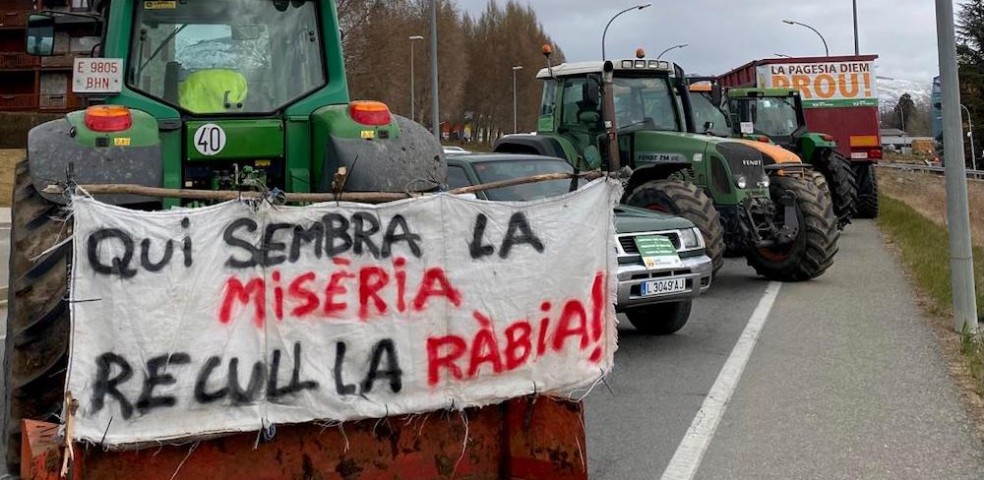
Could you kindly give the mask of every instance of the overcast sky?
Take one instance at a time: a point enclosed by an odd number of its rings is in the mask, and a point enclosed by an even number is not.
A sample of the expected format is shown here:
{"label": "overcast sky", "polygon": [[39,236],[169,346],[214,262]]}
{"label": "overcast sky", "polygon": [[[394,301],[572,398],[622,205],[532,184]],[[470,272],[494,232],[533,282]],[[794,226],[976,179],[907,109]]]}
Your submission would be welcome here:
{"label": "overcast sky", "polygon": [[[823,44],[816,34],[805,28],[781,23],[786,18],[809,24],[821,32],[828,42],[831,55],[854,53],[851,0],[743,0],[739,2],[720,0],[640,0],[655,4],[643,10],[629,12],[615,20],[608,32],[607,49],[609,58],[625,58],[633,56],[636,48],[643,47],[652,58],[671,45],[689,43],[688,47],[668,53],[664,58],[678,63],[689,73],[720,74],[755,59],[773,57],[776,53],[795,56],[824,55]],[[861,54],[878,54],[877,75],[929,83],[938,73],[938,60],[934,2],[927,0],[858,0]],[[532,4],[547,32],[564,51],[570,61],[599,59],[601,55],[601,39],[605,24],[611,16],[639,0],[600,1],[596,0],[517,0],[522,4]],[[477,17],[487,4],[487,0],[456,0],[459,6]]]}

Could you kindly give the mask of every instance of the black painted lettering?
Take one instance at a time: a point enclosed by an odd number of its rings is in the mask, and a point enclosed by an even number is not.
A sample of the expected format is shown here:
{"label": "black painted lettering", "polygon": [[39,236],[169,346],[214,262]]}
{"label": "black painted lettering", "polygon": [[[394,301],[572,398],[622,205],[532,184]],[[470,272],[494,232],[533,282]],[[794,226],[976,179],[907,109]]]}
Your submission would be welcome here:
{"label": "black painted lettering", "polygon": [[348,232],[350,223],[345,217],[339,214],[331,213],[323,216],[323,221],[325,232],[325,252],[330,258],[346,252],[352,248],[353,242],[351,237]]}
{"label": "black painted lettering", "polygon": [[222,364],[220,356],[212,356],[206,362],[200,371],[196,379],[194,394],[197,403],[206,404],[212,403],[226,397],[228,393],[228,386],[212,392],[207,392],[206,389],[210,378],[213,371]]}
{"label": "black painted lettering", "polygon": [[223,239],[228,246],[238,248],[244,250],[248,256],[248,259],[242,260],[231,254],[226,262],[226,266],[233,268],[250,268],[255,267],[261,254],[258,248],[249,242],[240,238],[236,237],[236,231],[243,229],[250,233],[255,232],[258,228],[257,223],[249,218],[242,218],[234,221],[227,226],[223,234]]}
{"label": "black painted lettering", "polygon": [[[132,237],[127,233],[119,229],[111,228],[98,230],[87,238],[87,256],[90,264],[95,272],[104,275],[118,275],[125,279],[133,278],[138,272],[129,266],[133,259],[135,246]],[[100,258],[99,251],[101,243],[109,240],[117,240],[122,244],[124,251],[122,257],[117,256],[112,258],[110,265],[103,263]]]}
{"label": "black painted lettering", "polygon": [[[105,397],[109,395],[115,399],[119,405],[123,419],[129,419],[133,413],[133,406],[119,389],[119,385],[128,381],[132,376],[133,372],[132,368],[125,358],[110,352],[103,354],[96,359],[96,365],[97,369],[91,401],[93,412],[99,412],[105,405]],[[115,376],[111,376],[115,366],[118,371]]]}
{"label": "black painted lettering", "polygon": [[353,215],[352,220],[354,233],[353,236],[353,252],[358,255],[369,254],[375,258],[379,258],[379,249],[370,236],[377,234],[380,230],[380,225],[378,219],[374,216],[365,212],[358,212]]}
{"label": "black painted lettering", "polygon": [[157,272],[161,270],[171,261],[173,254],[173,243],[170,239],[166,242],[163,255],[160,261],[156,262],[156,263],[150,260],[151,239],[145,239],[141,241],[141,246],[140,263],[143,268],[150,272]]}
{"label": "black painted lettering", "polygon": [[142,415],[153,409],[161,407],[173,407],[176,403],[176,398],[172,395],[154,395],[154,388],[163,387],[175,384],[176,380],[173,374],[168,371],[168,366],[188,364],[191,360],[189,355],[185,353],[175,353],[152,358],[146,362],[147,375],[143,383],[142,392],[136,404],[138,410]]}
{"label": "black painted lettering", "polygon": [[398,242],[405,242],[414,257],[420,258],[422,254],[421,249],[418,243],[421,239],[420,235],[411,233],[405,218],[401,215],[394,215],[390,221],[384,236],[381,254],[383,258],[389,258],[392,252],[392,245]]}
{"label": "black painted lettering", "polygon": [[182,250],[184,261],[184,267],[190,267],[193,265],[192,250],[192,241],[190,237],[184,237],[182,244]]}
{"label": "black painted lettering", "polygon": [[[365,378],[362,383],[362,394],[370,393],[376,381],[387,378],[389,379],[390,388],[393,393],[399,393],[402,388],[402,370],[399,365],[398,359],[394,343],[392,339],[385,339],[378,342],[373,348],[371,357],[369,370]],[[384,354],[386,357],[386,369],[380,369]]]}
{"label": "black painted lettering", "polygon": [[541,240],[533,233],[525,214],[521,212],[515,212],[510,219],[506,235],[499,253],[500,257],[504,259],[507,258],[513,247],[520,244],[529,244],[539,253],[544,252],[544,246]]}
{"label": "black painted lettering", "polygon": [[279,399],[280,397],[300,392],[304,390],[313,390],[318,388],[318,382],[310,380],[300,381],[300,368],[302,364],[301,353],[301,346],[300,342],[295,342],[293,349],[292,369],[289,384],[285,387],[278,387],[281,352],[278,348],[273,351],[267,386],[267,398],[271,400]]}
{"label": "black painted lettering", "polygon": [[255,362],[250,373],[249,381],[245,390],[241,387],[238,370],[239,358],[233,358],[229,364],[228,386],[229,392],[229,396],[234,406],[252,404],[257,400],[266,376],[266,367],[262,361]]}
{"label": "black painted lettering", "polygon": [[342,377],[343,367],[347,345],[343,342],[336,342],[336,357],[334,367],[334,373],[336,392],[340,395],[352,395],[356,393],[356,386],[352,384],[345,384]]}
{"label": "black painted lettering", "polygon": [[299,261],[302,244],[307,244],[314,243],[314,254],[319,260],[322,256],[325,233],[325,226],[321,223],[315,223],[310,228],[306,229],[300,226],[294,226],[292,243],[289,255],[289,262],[293,263]]}
{"label": "black painted lettering", "polygon": [[293,230],[294,225],[283,223],[275,223],[267,225],[264,234],[261,248],[263,256],[262,264],[267,267],[277,266],[283,263],[287,260],[286,254],[278,253],[286,251],[286,244],[281,242],[275,242],[273,241],[278,231],[283,230]]}
{"label": "black painted lettering", "polygon": [[488,218],[483,214],[479,214],[476,219],[472,240],[469,244],[469,251],[472,259],[478,259],[486,256],[490,256],[494,254],[494,246],[487,244],[483,244]]}

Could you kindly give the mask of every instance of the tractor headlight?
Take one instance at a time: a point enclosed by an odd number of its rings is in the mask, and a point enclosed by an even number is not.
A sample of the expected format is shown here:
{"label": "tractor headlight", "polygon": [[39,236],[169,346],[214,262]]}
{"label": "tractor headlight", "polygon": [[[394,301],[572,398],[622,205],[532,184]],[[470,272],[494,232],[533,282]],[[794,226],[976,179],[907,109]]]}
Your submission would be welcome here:
{"label": "tractor headlight", "polygon": [[763,188],[769,188],[771,183],[770,177],[767,175],[765,175],[762,180],[761,184],[759,185]]}
{"label": "tractor headlight", "polygon": [[683,249],[688,250],[703,248],[703,240],[702,235],[698,229],[696,227],[680,230],[679,233],[683,247]]}
{"label": "tractor headlight", "polygon": [[747,188],[748,183],[746,177],[741,175],[737,175],[735,178],[736,184],[737,185],[739,189],[743,189]]}

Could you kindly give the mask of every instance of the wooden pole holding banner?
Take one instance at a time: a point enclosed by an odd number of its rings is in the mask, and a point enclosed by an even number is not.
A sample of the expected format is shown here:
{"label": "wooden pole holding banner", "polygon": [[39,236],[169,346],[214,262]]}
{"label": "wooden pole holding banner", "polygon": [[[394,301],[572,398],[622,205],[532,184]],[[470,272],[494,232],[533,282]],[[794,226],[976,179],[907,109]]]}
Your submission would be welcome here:
{"label": "wooden pole holding banner", "polygon": [[[265,197],[264,192],[250,191],[221,191],[162,188],[131,184],[93,184],[77,186],[80,190],[91,195],[135,195],[156,198],[179,198],[193,200],[226,201],[241,199],[261,199]],[[413,198],[424,197],[423,193],[353,192],[341,192],[337,193],[287,193],[284,197],[286,202],[310,203],[338,201],[379,204]],[[605,175],[596,171],[581,174],[561,173],[544,174],[518,178],[465,187],[452,190],[446,193],[459,195],[532,183],[579,178],[590,180],[600,178]],[[50,185],[43,190],[44,193],[56,195],[64,193],[66,187],[59,185]]]}

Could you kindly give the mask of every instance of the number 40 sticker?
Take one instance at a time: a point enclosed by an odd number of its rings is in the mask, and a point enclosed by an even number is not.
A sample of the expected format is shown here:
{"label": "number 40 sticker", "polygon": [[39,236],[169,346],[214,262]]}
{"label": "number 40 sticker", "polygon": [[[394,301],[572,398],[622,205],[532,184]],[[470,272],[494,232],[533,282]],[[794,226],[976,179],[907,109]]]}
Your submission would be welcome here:
{"label": "number 40 sticker", "polygon": [[207,156],[213,156],[221,152],[224,148],[226,144],[226,135],[224,131],[220,126],[213,124],[206,124],[199,127],[194,134],[194,142],[196,150],[201,154]]}

